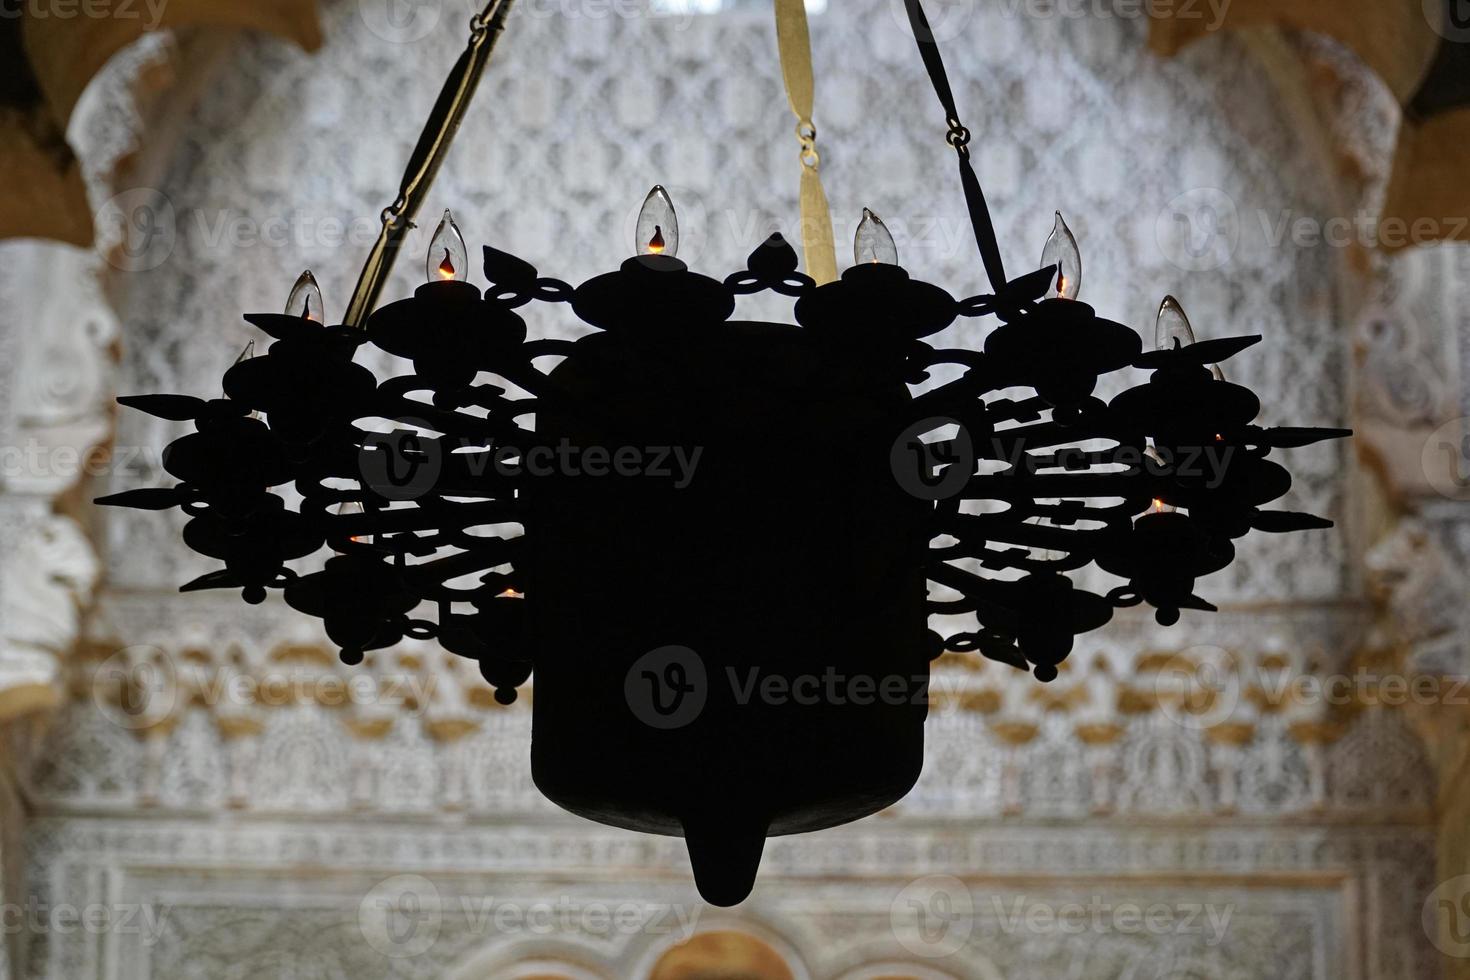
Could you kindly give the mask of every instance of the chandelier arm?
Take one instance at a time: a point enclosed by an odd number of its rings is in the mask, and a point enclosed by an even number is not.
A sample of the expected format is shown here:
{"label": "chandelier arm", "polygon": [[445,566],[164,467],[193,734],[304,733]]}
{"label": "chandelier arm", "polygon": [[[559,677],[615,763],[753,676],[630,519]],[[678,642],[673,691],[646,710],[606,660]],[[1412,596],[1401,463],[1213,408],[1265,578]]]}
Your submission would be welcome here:
{"label": "chandelier arm", "polygon": [[450,587],[448,582],[466,575],[481,573],[486,576],[492,575],[495,567],[512,563],[508,557],[486,564],[484,556],[472,553],[464,553],[406,567],[403,577],[409,591],[422,602],[459,601],[486,590],[485,584],[462,588]]}
{"label": "chandelier arm", "polygon": [[[484,417],[469,415],[459,412],[440,408],[402,396],[394,396],[383,400],[373,407],[379,416],[391,421],[423,424],[448,435],[477,440],[501,438],[534,442],[534,433],[520,427],[510,418],[494,412]],[[373,441],[370,435],[365,441]]]}
{"label": "chandelier arm", "polygon": [[1001,598],[1004,594],[1004,588],[1008,583],[990,579],[943,562],[932,562],[926,566],[925,573],[929,581],[949,588],[963,595],[967,604],[973,608],[982,623],[988,618],[994,620],[1011,612],[1010,608]]}
{"label": "chandelier arm", "polygon": [[534,340],[530,340],[522,344],[521,353],[529,362],[544,356],[559,356],[564,357],[572,353],[575,348],[575,342],[558,338],[541,338]]}
{"label": "chandelier arm", "polygon": [[1077,554],[1096,550],[1093,546],[1105,538],[1106,530],[1085,530],[1041,525],[1006,519],[1007,515],[960,515],[965,521],[949,532],[963,543],[970,538],[980,544],[1007,544],[1030,548],[1047,549]]}
{"label": "chandelier arm", "polygon": [[[928,616],[960,615],[975,611],[975,602],[964,598],[947,600],[927,599],[925,603],[925,611]],[[953,650],[952,646],[945,649]]]}
{"label": "chandelier arm", "polygon": [[447,154],[501,33],[514,0],[490,0],[484,11],[472,19],[469,43],[447,78],[405,170],[397,199],[384,210],[382,228],[365,264],[349,302],[343,323],[362,329],[386,282],[397,254],[413,225],[413,220]]}
{"label": "chandelier arm", "polygon": [[[329,519],[335,524],[349,529],[345,535],[350,537],[356,534],[395,533],[418,531],[434,531],[442,526],[442,516],[439,512],[422,508],[404,508],[348,518],[334,515]],[[490,500],[459,505],[474,512],[461,515],[469,522],[465,527],[488,523],[501,523],[517,521],[518,517],[513,502]],[[489,537],[480,540],[494,540]]]}
{"label": "chandelier arm", "polygon": [[[551,379],[549,373],[542,371],[533,364],[528,356],[523,363],[512,365],[498,365],[490,370],[535,396],[542,397],[553,395],[563,398],[573,397]],[[560,351],[548,351],[547,354],[560,354]]]}
{"label": "chandelier arm", "polygon": [[[1004,398],[987,403],[985,407],[987,416],[992,422],[1009,421],[1028,423],[1041,420],[1042,412],[1051,408],[1050,403],[1040,396],[1033,396],[1019,400]],[[1029,387],[1013,380],[1005,379],[997,379],[994,383],[999,386],[996,390],[1000,390],[1005,387]]]}
{"label": "chandelier arm", "polygon": [[933,32],[919,0],[904,0],[910,25],[931,83],[944,110],[949,129],[945,139],[956,149],[960,177],[979,251],[992,290],[998,294],[1006,288],[1007,280],[993,223],[983,192],[970,160],[968,145],[971,138],[970,132],[961,124],[952,91]]}
{"label": "chandelier arm", "polygon": [[[1026,524],[1025,520],[1035,516],[1048,516],[1056,510],[1043,505],[1025,509],[1020,520],[1014,511],[983,514],[958,513],[948,515],[941,521],[935,522],[936,535],[950,535],[962,542],[972,539],[978,543],[1001,540],[1010,543],[1034,545],[1040,547],[1055,547],[1054,542],[1044,539],[1071,540],[1077,543],[1061,550],[1075,550],[1085,544],[1090,534],[1095,542],[1102,529],[1084,529],[1075,527],[1076,519],[1118,524],[1119,520],[1108,521],[1102,512],[1084,508],[1069,517],[1070,523],[1054,523],[1048,526]],[[1021,534],[1014,533],[1023,529],[1030,529]]]}
{"label": "chandelier arm", "polygon": [[971,477],[956,496],[961,499],[981,498],[1003,500],[1042,497],[1073,498],[1120,497],[1147,502],[1153,491],[1143,478],[1127,473],[1102,473],[1081,472],[1056,474],[1020,474],[1014,473],[980,474]]}

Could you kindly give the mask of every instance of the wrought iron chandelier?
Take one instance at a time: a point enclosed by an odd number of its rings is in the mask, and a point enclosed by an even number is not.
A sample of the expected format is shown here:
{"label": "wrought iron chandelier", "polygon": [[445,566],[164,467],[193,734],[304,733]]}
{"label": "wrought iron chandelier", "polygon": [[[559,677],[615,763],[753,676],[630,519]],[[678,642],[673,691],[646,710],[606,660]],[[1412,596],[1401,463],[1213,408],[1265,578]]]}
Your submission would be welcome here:
{"label": "wrought iron chandelier", "polygon": [[[244,318],[276,340],[263,356],[243,356],[223,377],[224,398],[145,394],[118,401],[162,418],[197,423],[163,455],[177,487],[123,491],[100,503],[186,512],[185,543],[224,565],[182,589],[238,588],[251,604],[280,589],[291,608],[322,619],[345,664],[406,639],[429,640],[477,664],[503,704],[536,672],[531,763],[538,788],[566,810],[615,826],[686,838],[699,890],[713,904],[734,904],[750,893],[766,836],[818,830],[868,815],[903,798],[920,773],[930,662],[945,651],[980,654],[1052,681],[1078,634],[1104,626],[1115,608],[1148,603],[1165,626],[1187,609],[1211,610],[1194,583],[1233,561],[1235,540],[1248,532],[1330,527],[1321,517],[1260,509],[1289,490],[1290,476],[1269,451],[1347,435],[1347,430],[1256,427],[1259,400],[1216,366],[1261,338],[1196,340],[1178,303],[1165,299],[1149,353],[1136,332],[1080,303],[1081,255],[1059,214],[1038,271],[1009,280],[940,58],[918,0],[906,0],[912,29],[943,109],[991,293],[961,299],[904,271],[883,222],[865,211],[851,267],[837,277],[817,168],[808,46],[801,0],[776,0],[783,69],[799,123],[807,274],[778,234],[724,280],[697,274],[679,260],[674,204],[656,187],[638,219],[638,255],[575,288],[502,250],[484,248],[485,290],[469,284],[465,242],[446,212],[415,295],[374,310],[383,282],[501,31],[512,0],[496,0],[472,22],[471,42],[444,88],[341,325],[326,325],[317,282],[304,274],[283,313]],[[528,339],[527,310],[562,303],[598,331],[576,341]],[[731,320],[738,296],[769,290],[794,300],[794,325]],[[940,348],[925,341],[959,319],[989,316],[1000,321],[980,350]],[[379,381],[353,357],[367,343],[412,363],[411,373]],[[1103,596],[1075,586],[1066,574],[1093,563],[1124,581]],[[1106,403],[1094,393],[1099,377],[1135,367],[1152,373]],[[926,626],[931,614],[973,616],[973,628],[945,638]],[[292,566],[325,546],[335,553],[313,572]],[[941,365],[958,377],[921,389]],[[290,487],[301,499],[295,510],[276,489]]]}

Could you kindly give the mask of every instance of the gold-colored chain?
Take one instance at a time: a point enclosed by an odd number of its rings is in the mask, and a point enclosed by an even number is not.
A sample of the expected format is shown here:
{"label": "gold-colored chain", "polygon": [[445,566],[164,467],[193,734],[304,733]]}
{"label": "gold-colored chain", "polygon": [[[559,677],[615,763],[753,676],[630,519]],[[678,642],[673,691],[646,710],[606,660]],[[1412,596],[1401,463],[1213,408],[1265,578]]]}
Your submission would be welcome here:
{"label": "gold-colored chain", "polygon": [[398,196],[381,214],[382,228],[365,264],[351,298],[343,322],[359,328],[364,326],[385,284],[397,254],[414,225],[413,220],[448,152],[509,14],[513,0],[490,0],[484,11],[471,17],[469,43],[446,81],[405,170]]}
{"label": "gold-colored chain", "polygon": [[797,120],[796,134],[799,141],[801,232],[807,274],[820,284],[836,280],[837,272],[830,211],[820,177],[820,154],[816,145],[817,130],[812,120],[814,89],[810,40],[804,0],[774,0],[778,45],[784,81],[790,105]]}

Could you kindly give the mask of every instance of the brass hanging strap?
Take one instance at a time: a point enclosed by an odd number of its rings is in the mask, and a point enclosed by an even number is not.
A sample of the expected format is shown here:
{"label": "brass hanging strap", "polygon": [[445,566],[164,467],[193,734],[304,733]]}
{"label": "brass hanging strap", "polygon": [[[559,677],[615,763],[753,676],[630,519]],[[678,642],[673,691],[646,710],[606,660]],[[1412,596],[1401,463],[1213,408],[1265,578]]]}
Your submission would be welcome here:
{"label": "brass hanging strap", "polygon": [[410,158],[396,200],[381,213],[382,229],[363,268],[343,320],[345,324],[360,328],[364,326],[385,284],[397,254],[410,230],[414,227],[413,220],[451,145],[508,16],[513,0],[491,0],[484,11],[471,19],[469,44],[448,77]]}
{"label": "brass hanging strap", "polygon": [[814,90],[811,50],[804,0],[775,0],[776,31],[783,76],[790,106],[797,119],[796,132],[800,147],[799,154],[801,169],[800,198],[803,245],[807,274],[820,285],[838,278],[830,212],[820,177],[820,157],[816,147],[816,128],[812,121]]}

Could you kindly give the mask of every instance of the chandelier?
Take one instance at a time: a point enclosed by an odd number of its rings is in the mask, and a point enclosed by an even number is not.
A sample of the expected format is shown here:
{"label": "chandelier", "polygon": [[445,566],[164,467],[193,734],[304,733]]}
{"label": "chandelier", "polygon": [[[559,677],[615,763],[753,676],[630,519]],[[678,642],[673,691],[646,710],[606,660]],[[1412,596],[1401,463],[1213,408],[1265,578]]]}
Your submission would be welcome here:
{"label": "chandelier", "polygon": [[[534,675],[532,767],[538,789],[568,811],[618,827],[686,838],[697,885],[708,902],[730,906],[750,893],[766,837],[818,830],[866,816],[903,798],[921,772],[930,663],[943,652],[975,653],[1053,681],[1079,634],[1105,625],[1116,608],[1147,603],[1163,626],[1211,605],[1195,593],[1196,579],[1228,566],[1243,534],[1331,527],[1324,518],[1260,508],[1288,492],[1291,477],[1268,453],[1349,434],[1346,430],[1257,427],[1258,398],[1217,366],[1261,338],[1196,339],[1177,301],[1163,301],[1149,352],[1136,332],[1080,302],[1081,256],[1060,214],[1036,271],[1009,280],[938,51],[918,0],[906,0],[911,27],[943,108],[990,293],[959,299],[901,269],[891,234],[870,211],[856,230],[854,264],[837,277],[811,119],[810,57],[801,0],[776,0],[783,71],[799,123],[805,274],[793,246],[774,234],[723,280],[696,273],[680,260],[674,203],[656,186],[637,220],[637,255],[575,288],[494,247],[483,249],[484,290],[468,282],[469,251],[447,211],[413,296],[377,308],[377,296],[502,29],[512,0],[495,0],[472,23],[470,44],[445,85],[341,324],[327,325],[319,285],[305,273],[281,313],[244,317],[275,340],[261,357],[248,350],[223,378],[224,397],[133,395],[120,403],[197,427],[163,453],[176,487],[122,491],[99,502],[146,509],[182,508],[185,544],[224,565],[181,588],[238,590],[250,604],[279,589],[289,607],[319,618],[349,666],[370,650],[418,639],[475,662],[503,705]],[[537,304],[563,304],[596,331],[574,342],[528,335]],[[738,297],[768,291],[793,300],[792,324],[731,320]],[[997,318],[980,351],[927,342],[960,318]],[[402,359],[412,370],[380,381],[353,357],[366,344]],[[1104,595],[1076,586],[1067,574],[1093,563],[1122,581]],[[1101,377],[1134,368],[1150,374],[1107,402],[1093,393]],[[946,637],[927,627],[929,615],[967,617],[971,628]],[[292,566],[325,547],[333,553],[313,571]],[[954,379],[925,387],[936,368]]]}

